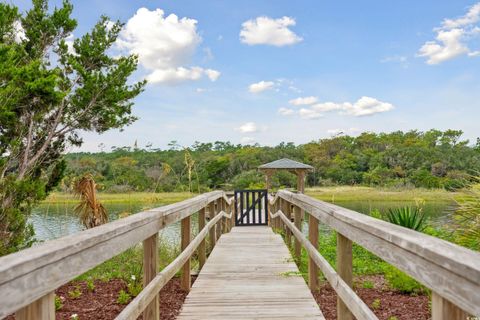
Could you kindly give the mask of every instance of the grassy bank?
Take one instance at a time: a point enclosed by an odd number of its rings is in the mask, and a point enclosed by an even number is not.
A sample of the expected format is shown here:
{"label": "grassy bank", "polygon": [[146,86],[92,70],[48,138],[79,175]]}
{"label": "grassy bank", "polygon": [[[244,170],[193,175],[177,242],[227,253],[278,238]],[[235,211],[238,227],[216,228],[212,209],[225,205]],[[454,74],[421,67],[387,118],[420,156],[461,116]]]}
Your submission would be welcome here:
{"label": "grassy bank", "polygon": [[358,186],[339,186],[335,187],[321,187],[307,188],[305,193],[310,196],[320,200],[332,202],[339,201],[414,201],[418,200],[429,201],[453,201],[454,197],[457,196],[457,193],[447,191],[443,189],[425,189],[421,188],[407,189],[387,189]]}
{"label": "grassy bank", "polygon": [[[419,188],[413,189],[386,189],[357,186],[339,186],[335,187],[321,187],[307,188],[305,194],[321,200],[334,202],[339,201],[412,201],[418,200],[431,201],[451,201],[459,194],[441,189],[423,189]],[[117,193],[108,193],[98,192],[98,198],[104,203],[125,203],[132,202],[155,203],[161,202],[170,203],[181,201],[195,196],[197,194],[185,192],[167,192],[163,193],[143,192]],[[75,203],[79,200],[73,194],[56,192],[49,195],[43,203]]]}
{"label": "grassy bank", "polygon": [[[98,195],[99,200],[103,203],[127,203],[131,202],[154,203],[162,202],[165,203],[172,203],[181,201],[195,196],[196,194],[185,192],[158,193],[148,192],[115,193],[107,193],[99,192]],[[79,201],[73,194],[54,192],[48,196],[46,200],[42,202],[46,204],[63,203],[75,203]]]}

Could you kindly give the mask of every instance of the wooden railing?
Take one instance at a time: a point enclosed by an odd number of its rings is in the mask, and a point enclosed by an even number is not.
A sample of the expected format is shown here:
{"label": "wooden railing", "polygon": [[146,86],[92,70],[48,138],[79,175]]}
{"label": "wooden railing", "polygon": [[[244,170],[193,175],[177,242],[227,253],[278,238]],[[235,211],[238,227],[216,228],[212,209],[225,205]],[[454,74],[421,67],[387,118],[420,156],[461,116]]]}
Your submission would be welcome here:
{"label": "wooden railing", "polygon": [[[69,236],[46,242],[41,245],[0,258],[0,319],[16,311],[16,320],[38,320],[55,319],[54,296],[55,289],[103,262],[143,241],[144,259],[143,263],[144,275],[144,289],[123,311],[117,319],[135,319],[143,312],[143,320],[159,319],[158,292],[182,268],[181,282],[183,289],[190,290],[190,258],[197,249],[200,267],[204,265],[206,258],[206,235],[210,235],[209,243],[212,249],[222,232],[230,231],[233,225],[233,199],[227,197],[223,191],[214,191],[177,203],[146,211],[94,228]],[[182,253],[158,274],[158,232],[165,227],[181,220],[181,239]],[[191,216],[198,211],[199,234],[191,241]],[[206,223],[206,212],[208,208],[210,222]]]}
{"label": "wooden railing", "polygon": [[[302,244],[309,256],[309,285],[312,290],[318,289],[318,268],[322,271],[325,277],[337,293],[337,319],[345,320],[355,318],[360,319],[378,319],[352,289],[352,241],[360,245],[409,275],[432,290],[432,320],[443,320],[467,319],[469,314],[480,318],[480,254],[440,239],[433,237],[358,213],[335,205],[314,199],[308,196],[280,190],[274,197],[270,197],[271,226],[275,229],[284,230],[286,243],[290,246],[292,233],[295,238],[294,248],[296,258],[300,257]],[[327,225],[337,232],[337,272],[318,251],[318,222]],[[309,231],[308,239],[302,232],[301,211],[309,213],[308,227]]]}

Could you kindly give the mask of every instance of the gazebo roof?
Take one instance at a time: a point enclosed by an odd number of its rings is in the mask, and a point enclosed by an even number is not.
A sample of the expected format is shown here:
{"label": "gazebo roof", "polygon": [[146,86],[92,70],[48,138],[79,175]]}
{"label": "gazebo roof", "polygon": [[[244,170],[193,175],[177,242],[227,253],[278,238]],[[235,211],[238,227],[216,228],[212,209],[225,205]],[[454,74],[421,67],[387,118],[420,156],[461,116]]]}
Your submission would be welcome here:
{"label": "gazebo roof", "polygon": [[259,166],[258,168],[262,170],[271,169],[285,169],[290,170],[295,169],[312,170],[313,168],[312,166],[296,161],[290,159],[284,158]]}

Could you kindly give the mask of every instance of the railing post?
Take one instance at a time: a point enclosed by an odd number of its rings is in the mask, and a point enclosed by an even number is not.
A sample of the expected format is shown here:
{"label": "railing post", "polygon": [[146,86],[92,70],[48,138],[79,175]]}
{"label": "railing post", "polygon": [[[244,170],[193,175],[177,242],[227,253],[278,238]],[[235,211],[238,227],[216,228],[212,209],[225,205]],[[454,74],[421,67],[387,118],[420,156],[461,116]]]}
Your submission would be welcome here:
{"label": "railing post", "polygon": [[[189,216],[182,219],[181,224],[181,250],[183,251],[189,244],[191,240],[191,223],[190,216]],[[191,259],[189,258],[185,263],[182,268],[181,285],[182,289],[186,291],[190,291],[191,285],[191,278],[190,274],[191,264]]]}
{"label": "railing post", "polygon": [[[222,233],[222,224],[221,220],[219,221],[218,221],[215,227],[216,229],[216,242],[219,239]],[[218,215],[221,211],[221,204],[223,200],[224,199],[220,199],[216,201],[215,211],[215,215],[214,216]]]}
{"label": "railing post", "polygon": [[[341,234],[337,232],[337,270],[339,275],[345,282],[348,286],[352,287],[353,282],[352,267],[352,241]],[[337,297],[337,320],[352,320],[353,316],[351,312],[343,302],[340,297]]]}
{"label": "railing post", "polygon": [[[290,209],[291,206],[289,202],[285,200],[283,202],[283,210],[282,210],[287,218],[290,220],[291,220],[291,216]],[[286,242],[288,247],[290,248],[291,244],[291,233],[289,228],[284,223],[285,236]]]}
{"label": "railing post", "polygon": [[[216,229],[214,225],[210,230],[209,233],[209,240],[210,252],[212,251],[214,247],[216,242],[216,237],[215,235]],[[213,202],[211,202],[208,207],[209,211],[209,220],[213,219],[215,216],[215,203]]]}
{"label": "railing post", "polygon": [[32,303],[17,311],[15,315],[15,320],[55,320],[55,296],[54,291],[40,298]]}
{"label": "railing post", "polygon": [[[201,242],[198,248],[198,253],[199,267],[200,271],[203,267],[206,261],[206,242],[205,237]],[[205,226],[206,224],[205,217],[206,208],[201,208],[198,214],[198,227],[199,233]]]}
{"label": "railing post", "polygon": [[[145,287],[154,279],[157,274],[158,266],[158,233],[156,233],[143,241],[143,249],[144,253],[143,260],[143,286]],[[148,320],[159,320],[159,297],[157,294],[148,306],[147,306],[143,312],[143,319]]]}
{"label": "railing post", "polygon": [[231,223],[230,221],[231,227],[230,225],[230,230],[235,226],[235,222],[236,216],[235,217],[236,212],[237,204],[235,200],[232,200],[231,209],[230,211],[231,215]]}
{"label": "railing post", "polygon": [[[294,220],[295,226],[298,230],[302,231],[302,223],[301,219],[302,213],[299,207],[295,206],[293,207],[294,213]],[[301,254],[301,249],[302,247],[300,241],[295,236],[294,238],[295,256],[298,262],[299,260],[300,262]]]}
{"label": "railing post", "polygon": [[[309,258],[308,269],[309,287],[312,292],[318,290],[318,268],[316,264],[312,258]],[[318,220],[311,214],[309,214],[309,240],[312,245],[316,248],[318,248]]]}
{"label": "railing post", "polygon": [[466,312],[459,308],[455,305],[435,292],[432,291],[432,320],[463,320],[468,319]]}

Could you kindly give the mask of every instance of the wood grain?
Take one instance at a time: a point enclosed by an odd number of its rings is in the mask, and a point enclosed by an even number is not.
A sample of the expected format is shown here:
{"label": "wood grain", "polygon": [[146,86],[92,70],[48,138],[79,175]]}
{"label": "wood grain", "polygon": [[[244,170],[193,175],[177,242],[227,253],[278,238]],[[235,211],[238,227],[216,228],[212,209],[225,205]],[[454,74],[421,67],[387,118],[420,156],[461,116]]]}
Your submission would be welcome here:
{"label": "wood grain", "polygon": [[209,319],[325,319],[302,277],[298,274],[298,270],[280,236],[273,233],[270,227],[262,226],[243,226],[233,228],[230,233],[222,235],[206,263],[192,287],[191,291],[187,297],[177,320]]}
{"label": "wood grain", "polygon": [[184,201],[138,213],[122,219],[97,227],[54,240],[48,241],[40,245],[0,258],[0,292],[2,296],[0,307],[0,319],[8,315],[53,291],[57,288],[94,267],[144,240],[168,225],[176,222],[196,212],[211,202],[225,196],[223,191],[214,191]]}
{"label": "wood grain", "polygon": [[311,198],[305,195],[282,190],[276,193],[276,197],[287,200],[308,212],[324,223],[406,273],[472,315],[480,316],[480,253],[459,246],[437,238],[433,237],[349,210],[335,205]]}
{"label": "wood grain", "polygon": [[[143,241],[143,248],[144,252],[143,263],[143,268],[144,272],[143,279],[143,286],[144,288],[154,279],[157,274],[158,268],[158,233],[155,234]],[[145,309],[143,312],[143,319],[148,320],[159,320],[159,299],[158,294]]]}

